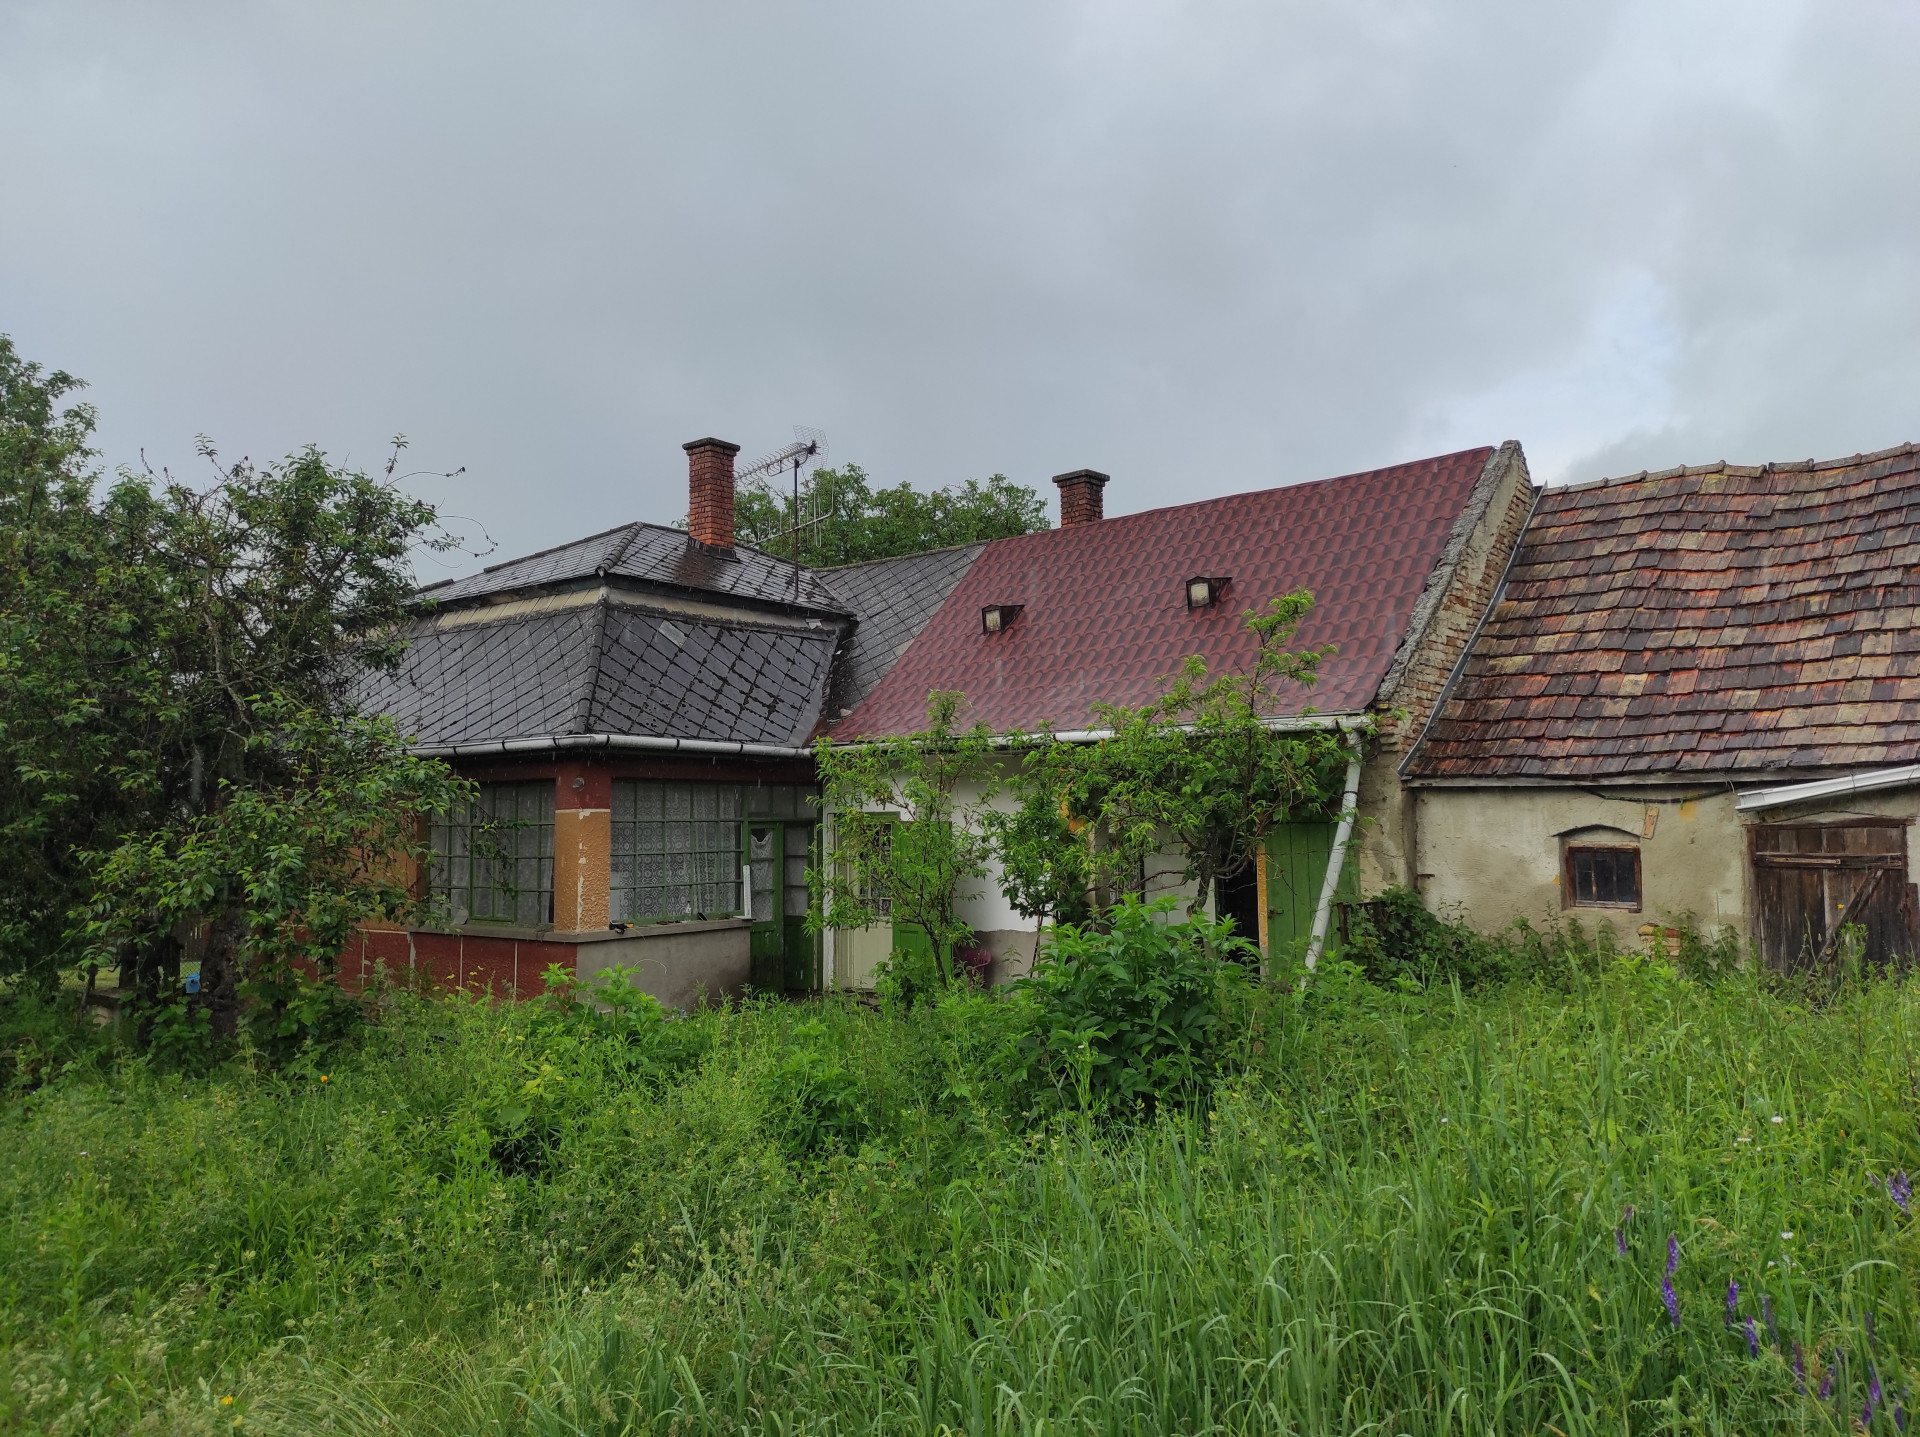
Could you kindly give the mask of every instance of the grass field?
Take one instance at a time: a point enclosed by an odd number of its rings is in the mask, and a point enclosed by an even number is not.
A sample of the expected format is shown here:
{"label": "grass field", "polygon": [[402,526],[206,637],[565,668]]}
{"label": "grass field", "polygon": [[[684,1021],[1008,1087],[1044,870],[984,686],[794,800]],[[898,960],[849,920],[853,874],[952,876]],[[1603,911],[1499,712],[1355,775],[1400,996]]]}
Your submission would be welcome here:
{"label": "grass field", "polygon": [[1135,1125],[1023,1118],[997,1058],[1022,1023],[1018,1003],[965,994],[907,1012],[765,1004],[664,1025],[643,1044],[544,1008],[394,995],[356,1043],[271,1074],[237,1060],[201,1077],[163,1074],[16,1002],[8,1016],[13,1090],[0,1117],[0,1429],[20,1432],[799,1433],[1595,1432],[1897,1430],[1920,1383],[1919,1245],[1897,1173],[1920,1170],[1920,986],[1869,982],[1815,1007],[1737,977],[1706,987],[1628,959],[1601,972],[1480,992],[1386,992],[1353,980],[1261,995],[1229,1071],[1206,1104]]}

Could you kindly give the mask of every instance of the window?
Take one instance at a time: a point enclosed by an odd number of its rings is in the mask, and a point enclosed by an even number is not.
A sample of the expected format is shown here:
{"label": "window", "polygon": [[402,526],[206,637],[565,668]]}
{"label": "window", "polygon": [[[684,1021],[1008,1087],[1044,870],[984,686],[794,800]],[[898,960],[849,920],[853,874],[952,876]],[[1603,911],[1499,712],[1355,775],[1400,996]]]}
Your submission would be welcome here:
{"label": "window", "polygon": [[747,812],[752,817],[769,817],[806,820],[810,821],[816,817],[818,809],[818,792],[810,787],[798,785],[756,785],[746,790]]}
{"label": "window", "polygon": [[610,917],[616,923],[730,916],[741,914],[743,790],[737,785],[630,780],[615,780],[613,787]]}
{"label": "window", "polygon": [[553,888],[554,784],[549,778],[540,781],[480,784],[476,800],[470,805],[431,823],[429,835],[433,856],[429,879],[430,893],[444,905],[454,923],[489,922],[535,927],[552,922]]}
{"label": "window", "polygon": [[1640,856],[1638,847],[1569,846],[1566,851],[1565,882],[1570,906],[1619,908],[1638,911],[1641,905]]}

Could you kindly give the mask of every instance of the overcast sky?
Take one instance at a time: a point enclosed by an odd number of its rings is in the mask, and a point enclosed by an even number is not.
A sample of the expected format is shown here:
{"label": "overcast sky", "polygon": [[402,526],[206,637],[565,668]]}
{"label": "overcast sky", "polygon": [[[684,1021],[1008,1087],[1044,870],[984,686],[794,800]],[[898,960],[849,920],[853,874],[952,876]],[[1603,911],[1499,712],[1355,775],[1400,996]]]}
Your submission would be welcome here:
{"label": "overcast sky", "polygon": [[493,4],[263,0],[220,4],[0,0],[1,324],[25,354],[89,379],[106,459],[193,468],[193,436],[260,459],[308,442],[370,467],[397,430],[412,437],[408,467],[466,474],[409,483],[518,553],[638,517],[668,523],[685,512],[684,440],[715,433],[760,454],[810,424],[881,480],[929,487],[1000,471],[1052,494],[1051,474],[1085,465],[1111,472],[1108,513],[1327,475],[1514,437],[1539,478],[1559,482],[1691,462],[1829,457],[1920,439],[1920,6],[1909,0],[1535,0],[1099,3]]}

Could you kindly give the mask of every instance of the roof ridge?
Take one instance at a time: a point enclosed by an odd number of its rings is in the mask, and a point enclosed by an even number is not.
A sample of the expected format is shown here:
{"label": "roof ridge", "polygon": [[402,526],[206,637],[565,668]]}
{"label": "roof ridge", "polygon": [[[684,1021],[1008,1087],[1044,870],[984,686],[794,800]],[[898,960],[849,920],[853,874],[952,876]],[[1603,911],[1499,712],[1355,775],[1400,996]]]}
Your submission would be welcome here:
{"label": "roof ridge", "polygon": [[1642,470],[1637,473],[1605,477],[1571,484],[1549,484],[1543,487],[1552,492],[1562,493],[1580,492],[1610,486],[1718,474],[1740,477],[1760,477],[1768,473],[1813,473],[1854,468],[1920,451],[1920,442],[1909,441],[1886,449],[1823,460],[1770,461],[1757,466],[1732,464],[1724,460],[1698,465],[1680,465],[1657,471]]}
{"label": "roof ridge", "polygon": [[1107,529],[1116,524],[1239,499],[1254,498],[1282,492],[1292,492],[1320,486],[1370,478],[1398,470],[1419,468],[1475,454],[1491,457],[1501,445],[1478,445],[1466,449],[1383,465],[1370,469],[1234,492],[1107,517],[1088,525],[1061,526],[982,542],[992,544],[1013,542],[1043,534],[1064,532],[1068,528],[1092,530]]}
{"label": "roof ridge", "polygon": [[[516,556],[485,567],[476,574],[463,577],[472,578],[493,573],[527,561],[581,546],[595,539],[604,538],[624,530],[628,530],[646,521],[629,521],[624,524],[525,554]],[[462,581],[456,578],[440,582],[450,583]]]}
{"label": "roof ridge", "polygon": [[[977,539],[955,544],[938,546],[933,548],[879,558],[829,566],[807,566],[811,572],[820,575],[843,573],[849,570],[961,550],[996,542],[996,539]],[[1004,538],[1026,537],[1025,535],[998,536]],[[1028,532],[1035,533],[1045,531],[1035,530]]]}

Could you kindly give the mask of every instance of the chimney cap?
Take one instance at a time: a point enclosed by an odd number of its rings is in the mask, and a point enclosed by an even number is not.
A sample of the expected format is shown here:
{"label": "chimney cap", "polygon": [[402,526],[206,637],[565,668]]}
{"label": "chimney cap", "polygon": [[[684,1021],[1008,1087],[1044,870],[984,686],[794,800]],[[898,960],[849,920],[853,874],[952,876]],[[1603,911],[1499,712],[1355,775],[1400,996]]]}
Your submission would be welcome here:
{"label": "chimney cap", "polygon": [[1090,469],[1081,469],[1054,476],[1053,482],[1058,486],[1060,494],[1060,520],[1062,528],[1100,523],[1104,517],[1102,490],[1109,481],[1110,475]]}
{"label": "chimney cap", "polygon": [[741,450],[741,445],[713,437],[707,437],[683,443],[683,450],[690,453],[697,450],[713,448],[722,450],[730,454],[737,454]]}

